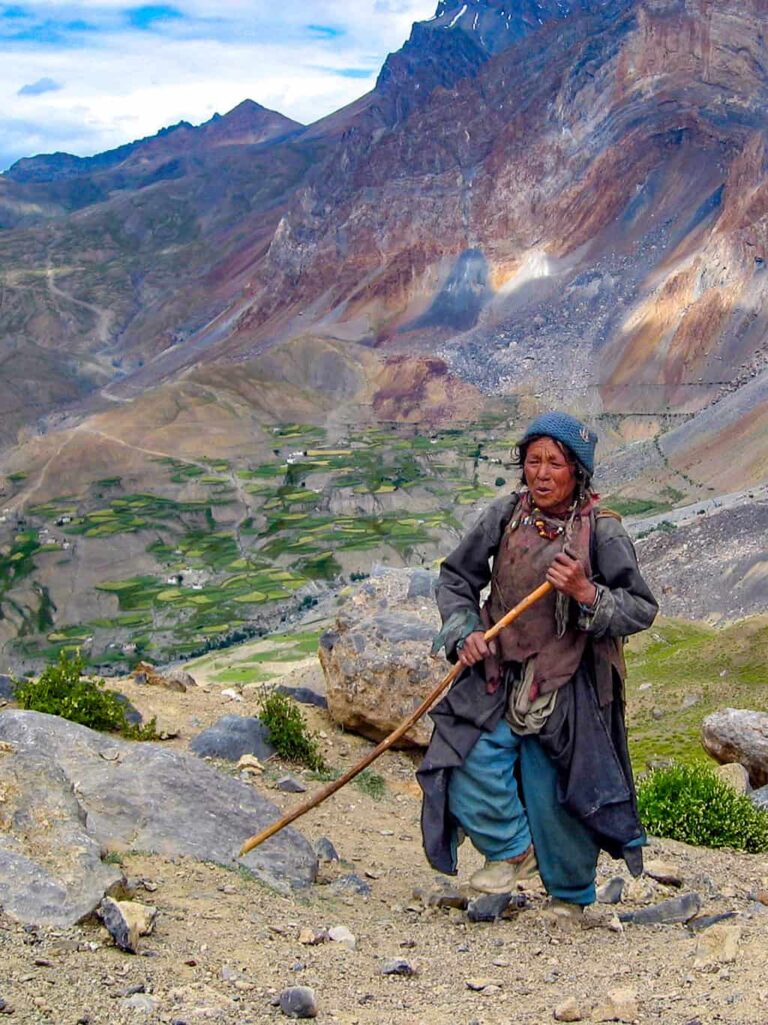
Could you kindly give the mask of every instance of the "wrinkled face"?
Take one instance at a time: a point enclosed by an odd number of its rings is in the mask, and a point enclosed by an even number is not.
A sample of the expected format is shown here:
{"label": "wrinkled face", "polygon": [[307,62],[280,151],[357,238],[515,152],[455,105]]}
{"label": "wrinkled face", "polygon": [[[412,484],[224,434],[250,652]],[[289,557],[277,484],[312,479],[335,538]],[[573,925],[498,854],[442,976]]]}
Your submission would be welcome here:
{"label": "wrinkled face", "polygon": [[544,512],[558,514],[565,512],[572,502],[576,484],[576,466],[565,450],[559,443],[548,437],[543,437],[534,441],[528,446],[523,466],[525,481],[537,506]]}

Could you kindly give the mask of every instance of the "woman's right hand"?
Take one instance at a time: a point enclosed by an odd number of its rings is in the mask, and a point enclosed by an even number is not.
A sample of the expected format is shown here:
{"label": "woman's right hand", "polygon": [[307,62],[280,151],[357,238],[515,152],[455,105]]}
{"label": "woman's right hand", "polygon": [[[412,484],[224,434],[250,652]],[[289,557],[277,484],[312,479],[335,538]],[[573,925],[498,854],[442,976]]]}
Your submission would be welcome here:
{"label": "woman's right hand", "polygon": [[475,631],[468,635],[458,654],[458,662],[467,668],[486,658],[490,655],[496,655],[496,642],[491,640],[490,644],[485,642],[483,631]]}

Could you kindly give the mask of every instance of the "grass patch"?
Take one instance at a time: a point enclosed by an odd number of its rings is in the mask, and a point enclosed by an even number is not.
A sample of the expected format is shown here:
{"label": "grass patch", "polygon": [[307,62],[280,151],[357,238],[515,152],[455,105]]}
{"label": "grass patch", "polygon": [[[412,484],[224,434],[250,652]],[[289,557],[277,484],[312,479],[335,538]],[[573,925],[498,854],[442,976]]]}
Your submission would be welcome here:
{"label": "grass patch", "polygon": [[768,616],[747,619],[722,630],[682,620],[659,619],[650,630],[631,638],[626,650],[628,673],[628,716],[630,753],[635,771],[639,773],[658,760],[672,759],[684,765],[710,762],[699,741],[701,722],[708,715],[722,707],[737,707],[768,711],[768,693],[764,685],[768,676]]}

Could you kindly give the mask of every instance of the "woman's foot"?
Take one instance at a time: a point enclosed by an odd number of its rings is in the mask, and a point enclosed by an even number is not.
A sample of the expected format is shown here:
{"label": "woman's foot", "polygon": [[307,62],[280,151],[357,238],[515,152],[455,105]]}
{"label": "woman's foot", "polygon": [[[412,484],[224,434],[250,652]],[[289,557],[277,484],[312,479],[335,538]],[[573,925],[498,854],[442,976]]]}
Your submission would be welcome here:
{"label": "woman's foot", "polygon": [[475,889],[484,893],[499,894],[512,892],[515,888],[517,882],[530,878],[538,872],[538,868],[534,850],[532,845],[522,854],[512,859],[493,861],[486,859],[485,865],[470,877],[470,885]]}

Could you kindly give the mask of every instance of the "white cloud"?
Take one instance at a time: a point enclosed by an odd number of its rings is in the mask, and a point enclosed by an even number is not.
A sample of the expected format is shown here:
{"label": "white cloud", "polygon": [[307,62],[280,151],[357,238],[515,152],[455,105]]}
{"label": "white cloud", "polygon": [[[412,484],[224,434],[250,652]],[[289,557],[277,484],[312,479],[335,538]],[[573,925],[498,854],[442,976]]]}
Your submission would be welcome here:
{"label": "white cloud", "polygon": [[[281,4],[232,0],[186,0],[127,5],[117,0],[61,4],[46,1],[22,3],[13,19],[0,16],[0,39],[4,53],[0,71],[0,170],[20,156],[63,149],[81,155],[98,152],[153,133],[182,119],[198,123],[249,98],[307,124],[345,105],[370,89],[388,52],[401,48],[414,21],[433,16],[437,0],[286,0]],[[63,85],[55,90],[19,93],[28,84],[44,81]],[[147,9],[170,8],[182,14],[157,21]],[[147,28],[134,27],[146,20]]]}

